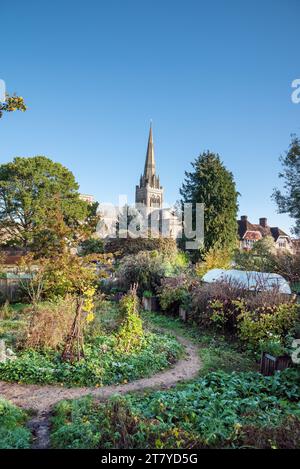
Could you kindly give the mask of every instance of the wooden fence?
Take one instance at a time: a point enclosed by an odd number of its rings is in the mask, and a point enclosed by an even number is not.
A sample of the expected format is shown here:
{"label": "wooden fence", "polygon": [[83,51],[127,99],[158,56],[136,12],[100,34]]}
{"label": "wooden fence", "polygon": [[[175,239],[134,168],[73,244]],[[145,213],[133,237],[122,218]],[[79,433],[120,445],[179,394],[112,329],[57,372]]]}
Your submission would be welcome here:
{"label": "wooden fence", "polygon": [[0,299],[8,300],[9,302],[13,302],[18,301],[19,293],[20,295],[22,285],[24,285],[24,281],[29,280],[30,276],[23,274],[17,274],[7,273],[0,277]]}

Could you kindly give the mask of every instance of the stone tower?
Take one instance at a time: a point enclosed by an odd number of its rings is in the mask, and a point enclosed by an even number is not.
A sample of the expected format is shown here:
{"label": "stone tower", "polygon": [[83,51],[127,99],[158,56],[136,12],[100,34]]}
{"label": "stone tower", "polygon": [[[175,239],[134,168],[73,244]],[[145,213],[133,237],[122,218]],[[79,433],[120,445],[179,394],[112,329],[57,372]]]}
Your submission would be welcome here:
{"label": "stone tower", "polygon": [[161,209],[163,202],[163,189],[160,185],[159,176],[156,175],[155,170],[155,165],[154,150],[152,128],[152,123],[150,127],[148,143],[144,171],[140,178],[140,184],[136,186],[136,195],[135,200],[136,204],[143,204],[150,212],[154,209]]}

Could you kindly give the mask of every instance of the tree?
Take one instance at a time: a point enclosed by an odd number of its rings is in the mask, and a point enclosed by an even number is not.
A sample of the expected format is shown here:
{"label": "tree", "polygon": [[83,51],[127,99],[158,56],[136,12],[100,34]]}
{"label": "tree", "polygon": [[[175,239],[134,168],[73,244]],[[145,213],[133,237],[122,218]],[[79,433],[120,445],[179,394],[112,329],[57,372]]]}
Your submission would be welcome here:
{"label": "tree", "polygon": [[217,268],[220,269],[229,269],[231,265],[232,257],[232,252],[225,247],[219,248],[221,247],[212,247],[205,253],[203,257],[203,261],[196,264],[195,269],[196,273],[202,278],[209,270]]}
{"label": "tree", "polygon": [[28,158],[17,157],[10,163],[0,165],[0,235],[8,239],[7,243],[37,252],[42,251],[41,255],[46,255],[48,250],[55,250],[62,251],[64,247],[70,246],[83,236],[87,236],[86,220],[89,215],[89,204],[80,199],[77,183],[72,172],[59,163],[53,161],[43,156],[36,156]]}
{"label": "tree", "polygon": [[235,253],[235,263],[237,268],[242,270],[262,272],[274,272],[276,264],[276,251],[275,244],[274,240],[272,236],[267,236],[255,242],[255,243],[252,249],[248,251],[244,251],[238,250]]}
{"label": "tree", "polygon": [[295,135],[291,135],[291,142],[288,150],[285,155],[280,157],[280,160],[282,164],[282,171],[278,176],[284,180],[283,191],[282,193],[279,189],[275,189],[272,196],[278,205],[279,213],[287,213],[295,220],[295,224],[293,231],[298,237],[300,234],[300,139]]}
{"label": "tree", "polygon": [[80,244],[80,254],[81,256],[85,256],[91,254],[100,254],[104,253],[104,244],[102,239],[96,238],[89,238],[85,240]]}
{"label": "tree", "polygon": [[62,359],[71,361],[78,360],[84,356],[84,339],[83,330],[85,323],[93,321],[94,299],[97,278],[95,266],[89,263],[89,259],[76,256],[67,251],[51,257],[43,258],[39,258],[37,262],[31,254],[23,257],[19,265],[21,272],[28,274],[29,279],[21,283],[22,287],[32,301],[37,312],[38,310],[38,302],[42,299],[55,300],[63,298],[74,298],[76,301],[76,311],[69,332],[67,336],[62,355]]}
{"label": "tree", "polygon": [[217,247],[222,248],[224,247],[231,248],[236,245],[237,233],[237,216],[238,204],[237,199],[239,194],[236,190],[234,179],[232,173],[228,171],[221,161],[219,155],[208,151],[199,155],[192,164],[193,171],[189,172],[185,172],[185,179],[180,192],[183,203],[193,203],[193,210],[196,203],[204,203],[204,250],[207,251],[212,248]]}
{"label": "tree", "polygon": [[23,112],[25,112],[27,108],[22,97],[6,95],[6,101],[4,102],[0,102],[0,118],[2,117],[4,112],[13,112],[17,110],[19,110]]}

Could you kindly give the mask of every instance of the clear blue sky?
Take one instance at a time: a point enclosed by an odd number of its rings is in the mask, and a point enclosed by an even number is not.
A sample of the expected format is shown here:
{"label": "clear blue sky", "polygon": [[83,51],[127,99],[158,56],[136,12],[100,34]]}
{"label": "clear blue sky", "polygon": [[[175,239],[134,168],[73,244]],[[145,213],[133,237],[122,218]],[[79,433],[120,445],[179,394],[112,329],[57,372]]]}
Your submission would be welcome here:
{"label": "clear blue sky", "polygon": [[150,118],[153,119],[156,160],[167,201],[172,204],[178,197],[178,191],[190,162],[202,151],[208,149],[219,153],[228,168],[233,172],[240,194],[240,212],[255,222],[259,216],[267,216],[272,225],[278,225],[287,230],[292,224],[287,216],[277,214],[275,205],[270,199],[273,187],[278,184],[279,155],[287,149],[291,133],[300,133],[300,106],[291,102],[291,81],[300,77],[299,30],[300,0],[219,0],[215,1],[191,0],[101,0],[25,1],[15,0],[1,4],[0,78],[5,80],[9,92],[16,92],[26,98],[29,112],[6,115],[0,122],[0,163],[9,161],[15,156],[45,155],[64,164],[74,172],[83,193],[93,194],[99,201],[116,203],[120,194],[127,194],[133,202],[135,186],[143,169]]}

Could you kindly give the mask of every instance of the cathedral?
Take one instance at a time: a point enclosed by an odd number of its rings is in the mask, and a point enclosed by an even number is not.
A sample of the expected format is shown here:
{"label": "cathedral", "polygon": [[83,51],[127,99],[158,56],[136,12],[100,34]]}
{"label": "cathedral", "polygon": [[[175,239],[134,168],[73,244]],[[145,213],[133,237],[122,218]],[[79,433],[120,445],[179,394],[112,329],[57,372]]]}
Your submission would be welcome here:
{"label": "cathedral", "polygon": [[135,199],[136,205],[142,204],[150,210],[153,209],[161,209],[163,202],[163,189],[160,183],[159,177],[156,174],[153,139],[152,126],[151,124],[150,129],[148,143],[146,157],[144,170],[144,174],[140,178],[140,184],[136,188],[136,195]]}
{"label": "cathedral", "polygon": [[[181,221],[177,216],[174,208],[163,207],[164,190],[160,183],[160,179],[156,172],[152,124],[150,126],[144,170],[140,177],[139,185],[136,186],[135,195],[135,206],[128,209],[128,215],[135,213],[134,217],[142,227],[139,236],[148,236],[149,231],[153,235],[160,235],[165,237],[180,238],[182,231],[182,225]],[[101,221],[98,228],[98,235],[102,237],[114,237],[118,236],[117,231],[118,224],[123,216],[124,207],[117,207],[110,205],[100,204],[100,209]],[[128,226],[128,232],[130,237],[130,231]]]}

